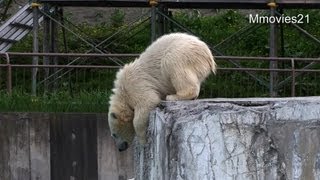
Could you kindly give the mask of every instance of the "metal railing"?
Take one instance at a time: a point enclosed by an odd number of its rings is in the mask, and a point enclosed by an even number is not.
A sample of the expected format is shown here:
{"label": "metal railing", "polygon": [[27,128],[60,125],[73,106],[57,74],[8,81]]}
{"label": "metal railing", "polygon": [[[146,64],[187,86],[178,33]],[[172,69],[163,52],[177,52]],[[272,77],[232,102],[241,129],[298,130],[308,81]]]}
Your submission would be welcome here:
{"label": "metal railing", "polygon": [[[11,63],[11,58],[16,57],[32,57],[37,56],[46,57],[96,57],[104,58],[111,57],[138,57],[140,54],[98,54],[68,53],[30,53],[10,52],[5,53],[0,53],[0,58],[5,60],[6,64],[0,64],[0,68],[7,68],[6,81],[6,85],[7,93],[10,94],[12,93],[12,68],[55,68],[78,69],[116,69],[122,66],[116,65],[39,65],[25,64]],[[275,69],[263,68],[248,68],[218,67],[218,72],[233,71],[243,72],[247,71],[258,72],[289,72],[291,75],[287,78],[291,79],[291,96],[295,96],[295,91],[296,77],[305,72],[312,73],[319,73],[320,69],[311,69],[303,68],[299,69],[294,65],[298,62],[313,63],[320,63],[320,58],[302,58],[280,57],[275,58],[271,57],[257,57],[223,56],[214,56],[219,66],[219,61],[268,61],[287,62],[291,62],[291,68],[279,68]],[[274,87],[279,88],[279,84],[274,85]]]}

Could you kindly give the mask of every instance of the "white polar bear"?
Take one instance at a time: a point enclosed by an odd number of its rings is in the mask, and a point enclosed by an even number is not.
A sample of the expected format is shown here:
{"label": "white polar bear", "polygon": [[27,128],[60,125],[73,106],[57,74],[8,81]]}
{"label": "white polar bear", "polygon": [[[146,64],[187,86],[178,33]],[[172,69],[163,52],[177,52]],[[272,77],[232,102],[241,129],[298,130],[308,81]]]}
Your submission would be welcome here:
{"label": "white polar bear", "polygon": [[199,94],[201,82],[212,72],[216,73],[216,64],[209,48],[205,43],[194,36],[183,33],[172,33],[161,37],[153,43],[133,62],[124,66],[117,74],[114,84],[113,94],[110,97],[108,117],[109,125],[112,135],[116,142],[117,146],[120,151],[126,150],[133,139],[135,132],[141,144],[146,143],[146,131],[148,123],[149,112],[157,106],[161,100],[166,100],[170,101],[179,100],[189,100],[197,98]]}

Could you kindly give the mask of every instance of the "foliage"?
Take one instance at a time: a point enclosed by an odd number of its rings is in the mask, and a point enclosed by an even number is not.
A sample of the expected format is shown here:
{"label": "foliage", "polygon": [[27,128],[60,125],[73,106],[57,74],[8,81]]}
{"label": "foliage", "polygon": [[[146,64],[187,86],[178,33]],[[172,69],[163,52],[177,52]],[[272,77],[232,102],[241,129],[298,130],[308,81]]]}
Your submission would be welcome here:
{"label": "foliage", "polygon": [[82,91],[77,93],[77,97],[71,97],[68,92],[59,91],[58,93],[53,93],[49,95],[37,96],[31,96],[30,94],[19,91],[14,91],[12,96],[8,96],[3,90],[0,94],[0,112],[19,112],[23,111],[36,112],[106,112],[108,105],[108,99],[106,98],[110,95],[107,91],[105,92],[100,91],[98,92],[93,91],[89,92]]}
{"label": "foliage", "polygon": [[115,9],[111,15],[111,19],[110,17],[112,27],[116,28],[121,27],[124,23],[125,14],[122,10],[118,9]]}
{"label": "foliage", "polygon": [[10,6],[11,6],[13,1],[11,0],[1,0],[0,3],[0,25],[1,23],[1,22],[8,18],[10,15],[9,13],[8,15],[8,10]]}
{"label": "foliage", "polygon": [[[105,112],[106,100],[112,87],[116,71],[96,70],[86,70],[72,71],[70,80],[66,77],[60,79],[59,93],[46,94],[35,97],[29,96],[26,90],[25,84],[29,84],[30,75],[21,76],[22,71],[16,71],[15,89],[20,89],[11,98],[0,92],[0,110],[5,111],[13,110],[18,111],[22,110],[37,111],[101,111]],[[210,45],[213,49],[214,55],[246,56],[269,56],[269,24],[256,25],[248,23],[248,14],[234,10],[225,10],[213,16],[205,16],[195,10],[193,11],[178,11],[173,14],[174,19]],[[104,23],[91,25],[85,23],[77,24],[76,32],[84,39],[94,45],[105,41],[99,49],[106,52],[117,53],[141,53],[150,43],[150,25],[147,21],[141,20],[132,24],[124,24],[125,12],[116,9],[111,16],[111,24]],[[245,72],[219,71],[217,76],[210,76],[203,85],[201,89],[200,98],[221,97],[267,97],[269,93],[267,85],[257,81]],[[295,28],[290,25],[283,25],[284,52],[279,46],[279,56],[292,57],[319,57],[320,48],[319,44],[308,38]],[[296,87],[298,96],[314,95],[318,93],[319,86],[317,74],[306,74],[297,78]],[[291,16],[299,14],[309,14],[310,24],[297,24],[319,39],[320,37],[320,11],[312,10],[289,10],[284,13]],[[71,33],[66,32],[68,52],[100,52],[98,51],[87,51],[93,48]],[[32,37],[28,36],[23,40],[16,44],[10,51],[31,51]],[[239,63],[244,67],[259,68],[269,68],[269,62],[263,61],[248,61]],[[114,65],[113,61],[105,61],[97,59],[82,59],[77,63]],[[279,90],[279,96],[290,96],[291,90],[290,82]],[[58,41],[60,52],[64,52],[62,33],[60,29]],[[218,67],[236,67],[228,61],[218,61]],[[169,32],[184,31],[173,23],[169,23]],[[256,73],[261,80],[269,82],[269,73]],[[291,62],[282,62],[278,64],[280,68],[291,68]],[[291,73],[279,73],[279,81],[286,79]],[[31,61],[21,57],[13,62],[23,63]],[[295,63],[298,68],[304,67],[307,63]],[[268,11],[259,11],[263,14],[268,14]],[[279,45],[282,43],[279,37]],[[124,62],[132,61],[128,59]]]}

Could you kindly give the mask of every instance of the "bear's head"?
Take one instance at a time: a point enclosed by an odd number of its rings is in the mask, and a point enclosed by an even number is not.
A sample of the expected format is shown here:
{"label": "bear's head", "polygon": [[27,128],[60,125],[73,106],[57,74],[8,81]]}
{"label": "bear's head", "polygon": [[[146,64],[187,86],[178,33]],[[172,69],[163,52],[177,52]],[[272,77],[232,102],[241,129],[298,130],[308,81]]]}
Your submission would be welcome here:
{"label": "bear's head", "polygon": [[111,135],[115,141],[117,147],[119,151],[123,151],[127,149],[132,142],[134,137],[135,133],[133,125],[133,118],[134,114],[132,110],[130,108],[123,104],[111,104],[109,110],[108,117],[108,121],[111,133]]}

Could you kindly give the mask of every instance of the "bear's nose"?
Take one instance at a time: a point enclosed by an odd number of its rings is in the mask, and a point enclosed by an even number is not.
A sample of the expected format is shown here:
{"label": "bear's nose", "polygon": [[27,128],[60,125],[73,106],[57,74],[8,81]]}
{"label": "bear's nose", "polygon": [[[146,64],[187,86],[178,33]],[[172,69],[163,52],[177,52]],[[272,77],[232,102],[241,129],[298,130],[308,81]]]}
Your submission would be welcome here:
{"label": "bear's nose", "polygon": [[126,142],[121,143],[118,147],[118,149],[121,153],[121,151],[125,151],[128,147],[128,143]]}

